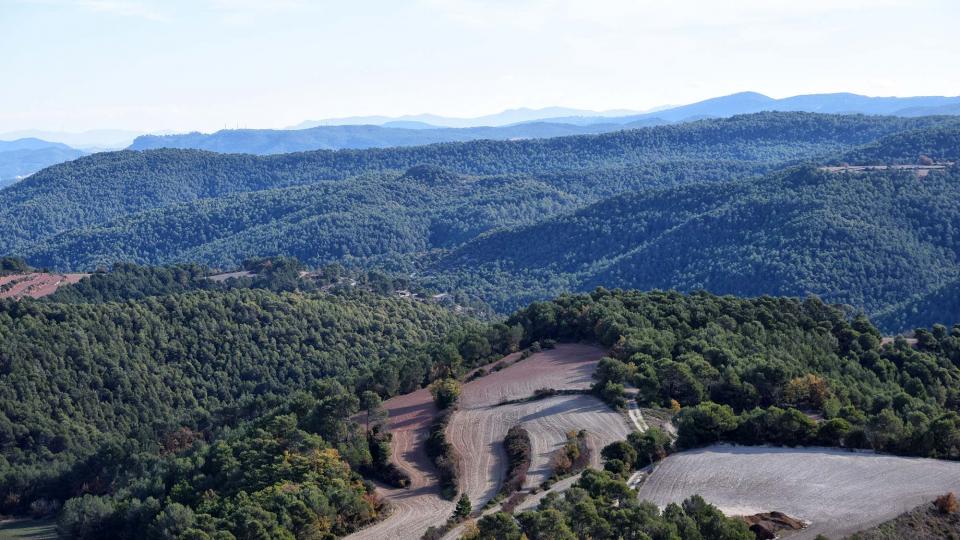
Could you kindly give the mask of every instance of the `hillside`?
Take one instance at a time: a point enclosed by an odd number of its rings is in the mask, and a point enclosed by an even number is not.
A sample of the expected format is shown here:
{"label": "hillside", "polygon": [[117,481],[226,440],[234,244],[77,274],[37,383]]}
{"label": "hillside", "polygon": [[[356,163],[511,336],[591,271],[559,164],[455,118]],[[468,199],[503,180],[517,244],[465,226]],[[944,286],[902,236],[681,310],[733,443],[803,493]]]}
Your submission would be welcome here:
{"label": "hillside", "polygon": [[99,225],[66,231],[20,252],[36,265],[57,268],[94,268],[120,261],[153,264],[176,262],[198,262],[230,269],[250,257],[286,254],[315,265],[327,262],[400,264],[438,249],[451,249],[491,229],[533,223],[625,191],[690,182],[720,182],[732,176],[751,177],[765,167],[746,163],[676,163],[656,166],[571,173],[545,174],[535,178],[520,176],[468,177],[435,167],[414,167],[405,172],[362,176],[346,182],[332,182],[227,195],[138,212]]}
{"label": "hillside", "polygon": [[955,538],[960,536],[960,515],[955,511],[951,513],[940,512],[933,503],[926,503],[895,518],[867,530],[861,531],[851,536],[846,540],[898,540],[904,538],[910,538],[916,540],[941,540],[947,538]]}
{"label": "hillside", "polygon": [[929,292],[914,297],[904,302],[890,307],[877,314],[875,318],[877,325],[893,332],[905,332],[920,328],[926,328],[938,323],[949,327],[955,324],[960,324],[960,280],[954,280]]}
{"label": "hillside", "polygon": [[916,117],[921,116],[956,114],[960,111],[960,97],[930,96],[895,97],[877,97],[848,93],[834,93],[799,95],[777,99],[755,92],[741,92],[683,105],[659,107],[650,112],[612,111],[599,112],[553,107],[542,109],[515,109],[496,114],[472,118],[453,118],[434,115],[411,115],[399,117],[376,116],[335,118],[300,123],[295,129],[340,125],[408,125],[412,127],[428,127],[439,126],[460,128],[482,126],[506,126],[523,123],[542,122],[582,125],[599,124],[625,124],[642,120],[647,121],[657,119],[680,122],[712,117],[723,117],[767,111],[795,111],[840,114],[890,115]]}
{"label": "hillside", "polygon": [[[671,182],[697,182],[704,176],[716,178],[715,172],[732,163],[726,178],[767,171],[787,161],[817,158],[865,144],[887,134],[943,122],[940,118],[908,119],[854,116],[845,117],[791,113],[769,113],[671,126],[662,126],[607,134],[518,141],[479,141],[404,148],[307,152],[267,156],[220,154],[190,150],[101,153],[49,168],[0,193],[0,254],[21,254],[42,249],[42,242],[69,231],[102,226],[119,219],[142,219],[134,214],[158,209],[161,213],[180,210],[171,207],[180,204],[220,206],[221,198],[251,192],[299,186],[331,185],[330,189],[343,189],[352,182],[338,182],[357,175],[388,170],[404,170],[419,165],[435,165],[463,175],[563,175],[569,191],[587,192],[597,179],[616,177],[615,188],[604,191],[608,195],[661,183],[664,179],[649,172],[663,168]],[[110,243],[139,250],[137,238]],[[691,173],[682,175],[668,172],[678,167]],[[78,261],[68,259],[57,264],[72,265]],[[296,197],[283,203],[297,205]],[[209,211],[200,207],[201,219]],[[588,196],[580,203],[596,201]]]}
{"label": "hillside", "polygon": [[777,99],[755,92],[741,92],[734,94],[707,99],[699,102],[663,109],[652,113],[622,116],[608,121],[635,121],[655,117],[667,121],[688,121],[692,119],[711,117],[723,117],[767,111],[796,111],[833,114],[889,115],[910,117],[957,114],[957,108],[960,104],[960,97],[927,96],[905,97],[876,97],[847,93],[836,93],[799,95]]}
{"label": "hillside", "polygon": [[325,149],[330,150],[398,147],[477,140],[504,140],[554,137],[611,132],[626,129],[632,129],[666,123],[655,118],[625,123],[599,123],[582,126],[560,123],[535,122],[500,127],[438,128],[432,126],[409,128],[365,125],[322,126],[305,129],[287,130],[249,129],[235,130],[224,130],[209,134],[197,133],[170,135],[147,135],[136,137],[129,150],[142,150],[162,148],[198,149],[226,153],[246,153],[264,155]]}
{"label": "hillside", "polygon": [[[936,328],[914,348],[880,345],[879,332],[863,319],[849,320],[842,311],[819,302],[777,298],[740,299],[704,294],[600,292],[533,304],[501,324],[481,325],[424,304],[363,293],[340,295],[238,289],[168,294],[152,298],[92,304],[26,301],[0,303],[0,325],[4,411],[0,424],[4,445],[0,484],[4,511],[48,510],[65,500],[58,528],[67,537],[125,539],[195,529],[206,534],[263,530],[266,538],[317,531],[341,537],[388,515],[379,494],[364,478],[379,478],[391,455],[411,474],[425,474],[415,490],[394,490],[399,511],[372,529],[388,536],[393,525],[419,530],[448,517],[452,503],[443,502],[420,453],[436,409],[421,384],[447,374],[465,378],[467,369],[520,346],[557,340],[595,342],[604,348],[561,344],[548,353],[507,356],[502,367],[463,383],[460,409],[453,412],[449,427],[463,457],[461,486],[480,506],[500,485],[499,437],[518,420],[528,425],[536,452],[531,478],[555,469],[548,455],[564,446],[566,430],[586,429],[594,464],[598,447],[626,434],[625,418],[596,401],[622,399],[622,383],[639,388],[638,400],[646,407],[680,401],[678,444],[685,448],[727,439],[744,444],[817,444],[958,459],[956,391],[960,373],[950,359],[957,351],[956,339]],[[613,468],[584,474],[578,484],[598,499],[596,526],[615,518],[610,509],[619,506],[636,528],[658,521]],[[519,518],[517,525],[533,535],[539,515],[565,527],[579,523],[576,507],[555,501]],[[362,404],[368,410],[386,409],[396,439],[351,420]],[[593,379],[597,396],[561,395],[538,401],[521,400],[540,387],[585,388]],[[384,404],[366,389],[384,397],[406,393]],[[900,504],[905,498],[891,491],[885,499]],[[794,407],[824,416],[813,421]],[[646,440],[629,434],[627,445]],[[462,445],[476,436],[484,443]],[[57,415],[69,409],[69,422]]]}
{"label": "hillside", "polygon": [[957,143],[960,138],[960,121],[949,120],[940,125],[905,131],[888,135],[862,147],[850,151],[834,161],[835,163],[862,164],[916,164],[922,155],[936,162],[955,162],[960,160],[960,147]]}
{"label": "hillside", "polygon": [[[376,518],[382,509],[377,498],[370,497],[357,470],[374,476],[383,464],[373,459],[364,431],[346,418],[360,406],[356,398],[366,389],[385,396],[417,389],[446,365],[471,366],[508,346],[506,327],[483,327],[437,306],[363,292],[290,294],[242,288],[171,294],[122,302],[97,303],[42,301],[0,301],[0,384],[2,458],[0,462],[0,512],[49,512],[71,497],[61,516],[60,530],[66,537],[97,538],[104,529],[124,537],[139,537],[160,510],[181,511],[183,504],[201,510],[195,497],[211,489],[218,493],[217,502],[206,501],[201,512],[215,516],[220,528],[243,528],[233,510],[237,505],[258,516],[268,530],[279,526],[272,512],[298,512],[291,499],[273,500],[280,486],[299,486],[295,500],[312,501],[311,512],[325,517],[322,529],[340,536]],[[144,522],[129,505],[131,501],[147,515]]]}
{"label": "hillside", "polygon": [[773,175],[761,181],[658,189],[611,198],[579,211],[526,227],[485,235],[461,247],[431,266],[440,285],[474,292],[502,308],[567,290],[589,290],[596,286],[652,289],[709,290],[716,293],[749,296],[768,294],[799,296],[816,294],[831,302],[851,304],[874,314],[908,296],[926,292],[956,278],[960,243],[953,233],[960,224],[960,215],[952,201],[960,195],[960,170],[932,171],[920,181],[912,171],[874,171],[858,173],[831,173],[806,166]]}

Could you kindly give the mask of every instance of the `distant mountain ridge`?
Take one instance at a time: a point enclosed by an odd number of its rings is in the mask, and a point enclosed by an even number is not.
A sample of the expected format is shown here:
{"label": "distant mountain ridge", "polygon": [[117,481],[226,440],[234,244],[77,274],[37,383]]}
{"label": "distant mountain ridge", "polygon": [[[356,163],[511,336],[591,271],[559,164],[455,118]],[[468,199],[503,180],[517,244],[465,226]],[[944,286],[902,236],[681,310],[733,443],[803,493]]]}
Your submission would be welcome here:
{"label": "distant mountain ridge", "polygon": [[178,135],[146,135],[135,138],[129,150],[140,150],[167,148],[196,149],[227,153],[245,153],[263,155],[305,151],[402,147],[451,142],[464,142],[474,140],[509,140],[597,134],[664,124],[663,120],[648,118],[625,124],[615,123],[579,125],[564,123],[535,122],[499,127],[437,128],[422,124],[417,127],[388,127],[395,125],[414,125],[410,122],[389,122],[383,126],[367,125],[322,126],[295,130],[261,130],[257,129],[223,130],[211,134],[193,133]]}
{"label": "distant mountain ridge", "polygon": [[397,117],[377,116],[339,118],[306,122],[287,130],[251,129],[223,130],[211,134],[197,133],[140,136],[129,146],[131,150],[166,148],[198,149],[227,153],[275,154],[301,151],[400,147],[484,139],[503,140],[606,133],[627,129],[768,111],[882,115],[914,117],[932,115],[960,114],[960,97],[871,97],[848,93],[802,95],[776,99],[754,92],[743,92],[676,107],[663,108],[643,113],[621,110],[599,112],[559,107],[539,109],[512,109],[495,114],[472,118],[452,118],[428,114]]}
{"label": "distant mountain ridge", "polygon": [[426,114],[396,117],[378,116],[335,118],[304,122],[291,128],[298,129],[320,126],[367,124],[365,125],[382,125],[395,122],[413,122],[438,127],[461,127],[500,126],[529,122],[566,123],[580,125],[599,123],[617,123],[624,124],[654,117],[673,122],[695,120],[710,117],[722,117],[766,111],[811,112],[838,114],[858,114],[908,116],[947,115],[960,114],[960,96],[873,97],[851,93],[832,93],[799,95],[778,99],[760,93],[747,91],[708,99],[686,105],[659,107],[646,111],[612,110],[600,112],[559,107],[551,107],[540,109],[513,109],[494,114],[471,118],[457,118]]}
{"label": "distant mountain ridge", "polygon": [[10,141],[0,141],[0,189],[13,184],[20,179],[33,173],[50,166],[86,155],[84,151],[75,149],[61,143],[47,141],[32,137],[18,139]]}
{"label": "distant mountain ridge", "polygon": [[404,115],[399,117],[379,116],[359,116],[306,121],[291,127],[290,129],[303,129],[321,126],[346,125],[384,125],[390,123],[411,123],[426,124],[431,127],[465,128],[470,127],[497,127],[521,123],[542,121],[553,118],[579,116],[602,117],[619,117],[640,114],[640,111],[622,110],[596,111],[559,107],[548,107],[539,109],[525,108],[509,109],[498,113],[469,118],[448,117],[432,114]]}

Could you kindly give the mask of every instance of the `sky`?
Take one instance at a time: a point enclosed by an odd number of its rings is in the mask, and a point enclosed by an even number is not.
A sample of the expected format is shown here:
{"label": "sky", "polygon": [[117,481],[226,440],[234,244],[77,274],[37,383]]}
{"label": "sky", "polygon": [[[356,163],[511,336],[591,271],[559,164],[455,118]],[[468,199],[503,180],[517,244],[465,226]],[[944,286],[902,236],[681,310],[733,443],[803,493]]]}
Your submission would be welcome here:
{"label": "sky", "polygon": [[618,109],[642,110],[667,104],[682,104],[740,91],[757,91],[774,97],[839,91],[888,96],[960,94],[960,3],[955,0],[346,0],[0,0],[0,132],[28,129],[75,131],[110,128],[143,131],[211,131],[225,127],[282,128],[307,120],[356,115],[398,115],[426,112],[467,118],[516,107],[563,106],[595,110]]}

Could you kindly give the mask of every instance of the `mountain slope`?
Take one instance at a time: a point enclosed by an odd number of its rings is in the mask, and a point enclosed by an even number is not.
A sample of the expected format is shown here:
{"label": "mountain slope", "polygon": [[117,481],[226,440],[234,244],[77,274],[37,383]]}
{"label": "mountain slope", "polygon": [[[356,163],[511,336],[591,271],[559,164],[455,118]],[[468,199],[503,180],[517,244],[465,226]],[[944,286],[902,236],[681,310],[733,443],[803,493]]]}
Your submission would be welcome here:
{"label": "mountain slope", "polygon": [[[594,118],[594,122],[631,122],[655,117],[666,121],[679,122],[709,117],[723,117],[767,111],[799,111],[816,113],[843,114],[890,115],[912,117],[935,115],[954,115],[960,113],[960,97],[923,96],[917,97],[872,97],[849,93],[799,95],[780,99],[776,99],[754,92],[742,92],[713,98],[690,104],[664,109],[651,113],[624,116],[606,119]],[[558,118],[545,120],[552,122],[563,120]]]}
{"label": "mountain slope", "polygon": [[499,113],[470,118],[456,118],[430,114],[406,115],[398,117],[376,116],[365,116],[334,118],[303,122],[290,129],[306,129],[321,126],[352,125],[379,125],[416,124],[432,127],[462,128],[487,126],[495,127],[528,122],[538,122],[550,118],[574,116],[609,117],[617,117],[631,114],[634,111],[614,110],[601,112],[561,107],[547,107],[539,109],[521,108],[505,110]]}
{"label": "mountain slope", "polygon": [[848,93],[832,93],[800,95],[777,99],[755,92],[740,92],[679,106],[666,106],[639,113],[623,110],[614,110],[601,112],[555,107],[540,109],[514,109],[495,114],[472,118],[453,118],[427,114],[396,117],[376,116],[338,118],[304,122],[291,129],[302,129],[320,126],[369,125],[408,125],[454,127],[501,126],[532,122],[566,123],[580,125],[617,123],[621,124],[658,117],[670,121],[688,121],[708,117],[723,117],[767,111],[797,111],[839,114],[852,114],[916,116],[959,114],[960,97],[930,96],[890,97],[874,97]]}
{"label": "mountain slope", "polygon": [[929,327],[935,324],[942,324],[949,327],[960,323],[960,280],[955,280],[924,294],[918,296],[884,310],[875,317],[875,321],[878,326],[893,332],[904,332],[923,327]]}
{"label": "mountain slope", "polygon": [[539,175],[589,170],[669,166],[699,162],[708,168],[717,166],[712,162],[745,162],[758,172],[791,160],[816,159],[872,141],[887,134],[944,122],[938,118],[905,119],[877,117],[816,115],[800,113],[768,113],[731,118],[602,134],[519,141],[476,141],[403,148],[309,152],[268,156],[228,155],[189,150],[128,151],[98,154],[46,169],[0,193],[0,253],[23,253],[47,239],[71,230],[98,226],[133,214],[163,207],[241,193],[336,181],[369,172],[406,169],[421,164],[440,166],[458,174],[483,175],[515,174]]}
{"label": "mountain slope", "polygon": [[533,223],[625,191],[690,182],[719,182],[734,176],[754,176],[763,166],[739,163],[680,162],[655,166],[540,175],[536,178],[521,176],[466,177],[432,166],[413,167],[404,174],[388,173],[360,177],[349,180],[233,194],[181,203],[129,214],[98,225],[69,230],[35,244],[21,252],[38,266],[57,268],[94,268],[122,261],[145,263],[189,262],[200,261],[214,266],[233,267],[250,257],[288,254],[314,265],[332,261],[396,262],[431,250],[452,248],[492,229]]}
{"label": "mountain slope", "polygon": [[960,168],[932,172],[921,180],[911,172],[828,173],[805,167],[774,175],[761,181],[662,189],[613,197],[568,216],[562,216],[525,228],[486,235],[468,243],[434,265],[437,283],[453,288],[471,290],[503,309],[565,290],[583,290],[595,287],[706,289],[718,293],[752,296],[767,294],[798,296],[817,294],[832,302],[846,303],[874,312],[900,302],[905,295],[924,292],[958,276],[960,256],[960,211],[953,202],[960,196]]}

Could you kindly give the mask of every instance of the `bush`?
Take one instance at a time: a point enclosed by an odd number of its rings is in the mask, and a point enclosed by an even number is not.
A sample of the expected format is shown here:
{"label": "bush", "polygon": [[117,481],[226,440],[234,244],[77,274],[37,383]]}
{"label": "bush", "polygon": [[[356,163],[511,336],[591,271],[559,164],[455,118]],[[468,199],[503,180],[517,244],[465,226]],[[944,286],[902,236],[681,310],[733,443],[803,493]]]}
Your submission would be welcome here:
{"label": "bush", "polygon": [[952,491],[939,497],[935,500],[934,504],[938,511],[943,514],[953,514],[957,512],[958,508],[958,503],[955,495]]}
{"label": "bush", "polygon": [[451,378],[439,379],[431,384],[429,389],[437,406],[441,409],[446,409],[455,405],[460,396],[461,390],[461,385],[459,381]]}

